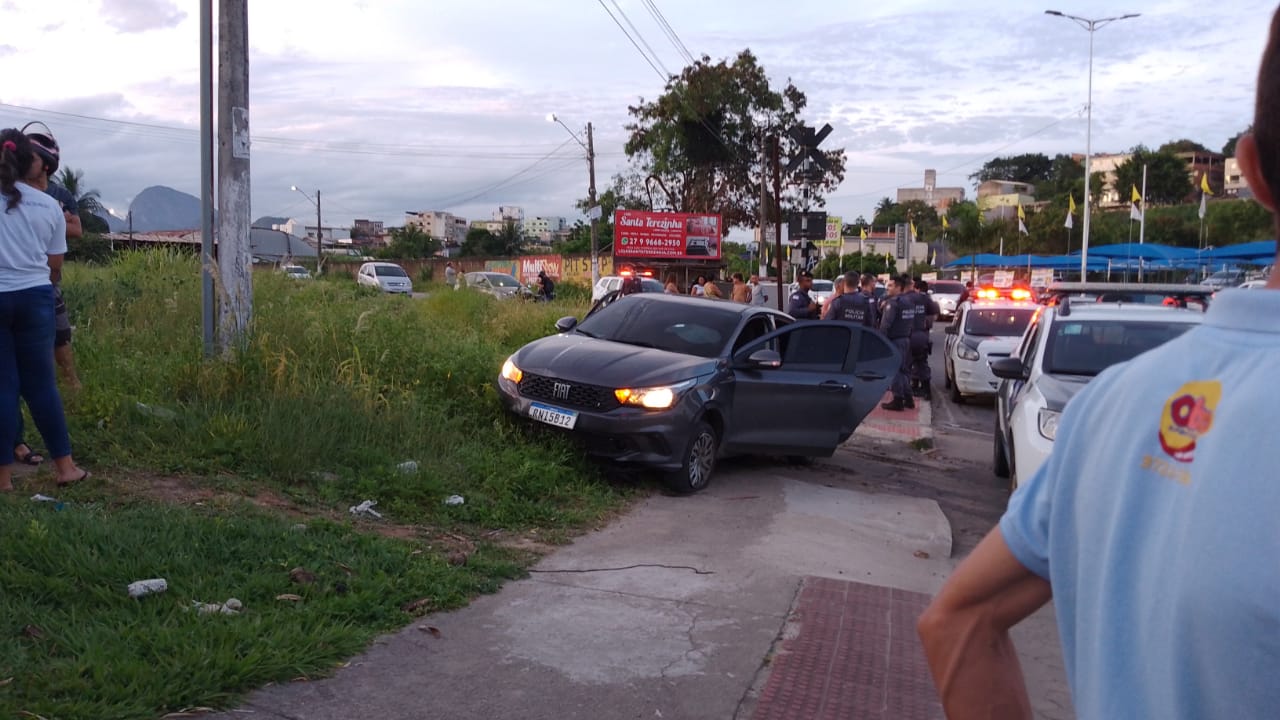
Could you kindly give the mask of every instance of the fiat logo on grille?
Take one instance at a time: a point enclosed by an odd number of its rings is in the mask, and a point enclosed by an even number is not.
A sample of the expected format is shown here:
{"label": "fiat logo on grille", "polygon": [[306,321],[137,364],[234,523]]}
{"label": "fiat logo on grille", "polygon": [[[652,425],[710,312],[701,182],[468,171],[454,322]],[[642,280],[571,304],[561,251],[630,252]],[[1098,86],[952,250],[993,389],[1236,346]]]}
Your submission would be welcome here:
{"label": "fiat logo on grille", "polygon": [[553,395],[556,399],[567,400],[569,397],[571,385],[566,383],[555,382],[553,385]]}

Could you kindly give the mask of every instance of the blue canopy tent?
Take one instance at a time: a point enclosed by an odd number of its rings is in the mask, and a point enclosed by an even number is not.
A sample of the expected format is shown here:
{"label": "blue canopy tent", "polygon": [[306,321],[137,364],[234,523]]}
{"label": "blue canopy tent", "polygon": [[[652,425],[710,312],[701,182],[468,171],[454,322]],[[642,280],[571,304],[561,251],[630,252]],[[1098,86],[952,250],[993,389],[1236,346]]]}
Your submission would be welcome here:
{"label": "blue canopy tent", "polygon": [[[1021,268],[1071,270],[1079,270],[1081,259],[1077,256],[1042,256],[1030,255],[1004,256],[993,254],[980,254],[975,256],[966,256],[945,264],[944,269],[962,269],[976,267],[985,269],[994,268]],[[1090,258],[1088,262],[1088,270],[1104,271],[1109,267],[1106,258]]]}
{"label": "blue canopy tent", "polygon": [[1214,262],[1227,261],[1249,262],[1264,264],[1269,264],[1275,259],[1277,250],[1277,240],[1266,240],[1219,247],[1202,253],[1202,257]]}

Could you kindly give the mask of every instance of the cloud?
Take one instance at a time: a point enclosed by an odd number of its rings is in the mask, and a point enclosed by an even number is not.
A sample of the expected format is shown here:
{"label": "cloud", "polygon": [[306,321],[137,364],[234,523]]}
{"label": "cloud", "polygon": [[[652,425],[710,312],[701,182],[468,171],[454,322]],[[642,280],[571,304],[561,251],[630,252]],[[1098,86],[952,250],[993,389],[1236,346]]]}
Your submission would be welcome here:
{"label": "cloud", "polygon": [[6,57],[17,53],[17,48],[12,45],[4,44],[0,46],[0,57]]}
{"label": "cloud", "polygon": [[101,12],[108,25],[123,33],[138,33],[154,30],[176,27],[187,17],[186,11],[182,10],[171,0],[102,0]]}

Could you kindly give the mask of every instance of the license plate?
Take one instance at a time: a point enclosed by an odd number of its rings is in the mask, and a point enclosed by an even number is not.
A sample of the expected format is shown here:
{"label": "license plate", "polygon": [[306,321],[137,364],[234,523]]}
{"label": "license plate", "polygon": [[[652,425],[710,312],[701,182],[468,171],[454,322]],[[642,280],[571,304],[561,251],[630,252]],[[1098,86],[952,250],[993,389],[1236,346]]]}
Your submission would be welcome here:
{"label": "license plate", "polygon": [[564,410],[540,403],[531,403],[528,414],[531,418],[547,424],[566,429],[574,429],[578,416],[578,412]]}

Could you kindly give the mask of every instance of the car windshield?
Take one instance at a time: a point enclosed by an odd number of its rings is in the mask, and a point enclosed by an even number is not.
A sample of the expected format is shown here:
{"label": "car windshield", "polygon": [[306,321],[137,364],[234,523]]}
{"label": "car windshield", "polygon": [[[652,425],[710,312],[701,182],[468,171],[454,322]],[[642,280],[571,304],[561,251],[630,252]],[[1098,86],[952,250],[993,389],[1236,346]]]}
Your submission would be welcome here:
{"label": "car windshield", "polygon": [[663,293],[665,289],[664,285],[657,280],[650,278],[644,278],[642,281],[642,292]]}
{"label": "car windshield", "polygon": [[819,280],[815,279],[812,286],[812,290],[818,292],[834,292],[834,282],[827,280]]}
{"label": "car windshield", "polygon": [[401,268],[397,266],[387,266],[379,265],[374,268],[376,275],[382,277],[407,277],[407,273]]}
{"label": "car windshield", "polygon": [[607,305],[585,319],[577,328],[581,333],[600,339],[709,358],[718,356],[728,342],[738,324],[741,306],[728,306],[709,301],[700,306],[656,300],[633,295]]}
{"label": "car windshield", "polygon": [[490,273],[481,277],[487,278],[492,285],[503,287],[520,287],[519,283],[511,276],[499,273]]}
{"label": "car windshield", "polygon": [[1021,336],[1035,312],[1034,308],[983,308],[971,309],[966,315],[965,334],[973,336],[988,336],[1011,337]]}
{"label": "car windshield", "polygon": [[1060,320],[1054,324],[1045,355],[1044,368],[1047,373],[1095,376],[1110,366],[1130,360],[1179,336],[1192,327],[1194,323],[1122,320],[1092,321]]}
{"label": "car windshield", "polygon": [[964,290],[964,285],[958,282],[936,281],[929,286],[935,294],[956,295],[962,294]]}
{"label": "car windshield", "polygon": [[1218,271],[1209,276],[1209,279],[1228,280],[1237,278],[1240,274],[1238,271]]}

